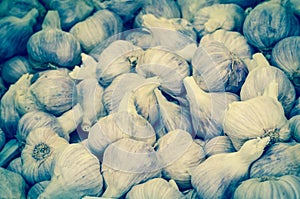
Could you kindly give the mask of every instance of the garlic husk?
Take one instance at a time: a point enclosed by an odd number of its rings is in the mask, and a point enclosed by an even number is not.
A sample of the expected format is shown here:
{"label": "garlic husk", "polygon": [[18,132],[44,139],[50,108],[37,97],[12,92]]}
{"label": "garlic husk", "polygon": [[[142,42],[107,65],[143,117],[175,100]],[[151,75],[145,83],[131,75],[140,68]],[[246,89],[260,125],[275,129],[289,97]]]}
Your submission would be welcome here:
{"label": "garlic husk", "polygon": [[205,140],[210,139],[216,136],[222,135],[223,131],[222,124],[224,119],[225,111],[228,105],[235,101],[239,100],[238,96],[232,93],[228,92],[206,92],[200,88],[196,82],[194,77],[191,76],[184,78],[183,83],[187,93],[187,99],[189,103],[189,107],[191,116],[193,129],[198,137]]}
{"label": "garlic husk", "polygon": [[49,181],[45,180],[47,181],[42,181],[34,184],[28,191],[27,195],[27,199],[37,199],[39,195],[43,192],[50,182],[51,181]]}
{"label": "garlic husk", "polygon": [[250,71],[242,87],[240,92],[241,100],[245,100],[250,99],[263,94],[265,90],[271,82],[275,80],[278,84],[278,99],[281,103],[285,111],[285,114],[288,115],[292,108],[294,104],[296,93],[293,85],[283,71],[270,65],[262,53],[258,53],[253,55],[253,59],[256,63],[256,67]]}
{"label": "garlic husk", "polygon": [[133,1],[129,0],[115,0],[105,1],[97,0],[93,0],[94,5],[96,10],[99,10],[106,9],[110,10],[118,15],[122,18],[123,22],[126,22],[133,18],[138,10],[146,3],[146,1],[140,0]]}
{"label": "garlic husk", "polygon": [[249,139],[267,136],[271,137],[271,142],[283,141],[287,141],[291,138],[290,131],[288,127],[288,121],[284,114],[284,110],[281,104],[277,99],[278,84],[272,81],[267,89],[266,89],[264,94],[269,93],[269,95],[265,95],[256,97],[245,101],[234,102],[230,104],[225,112],[223,127],[224,132],[228,135],[232,142],[234,146],[237,150],[241,147],[243,143]]}
{"label": "garlic husk", "polygon": [[215,154],[224,153],[229,153],[234,152],[236,151],[229,137],[227,136],[217,136],[211,139],[206,142],[204,147],[205,153],[207,157],[211,156]]}
{"label": "garlic husk", "polygon": [[[75,81],[65,74],[66,71],[56,71],[61,74],[56,75],[55,72],[52,75],[50,70],[43,74],[42,76],[38,77],[36,81],[32,83],[30,87],[30,91],[36,101],[36,104],[43,106],[44,110],[57,116],[72,108],[73,105],[76,104],[76,94],[77,96]],[[45,87],[47,89],[45,92]],[[50,74],[46,73],[49,72]]]}
{"label": "garlic husk", "polygon": [[81,58],[82,62],[80,66],[75,66],[71,72],[69,74],[70,77],[75,80],[80,80],[92,78],[97,78],[96,69],[97,65],[97,61],[91,56],[84,53],[81,53]]}
{"label": "garlic husk", "polygon": [[[42,26],[42,30],[34,33],[30,38],[27,43],[27,49],[29,60],[32,66],[32,68],[42,70],[51,68],[52,66],[57,67],[62,67],[71,68],[80,63],[81,59],[80,60],[81,49],[79,41],[70,33],[61,30],[60,24],[60,20],[59,15],[57,10],[48,10],[43,22]],[[63,50],[61,50],[61,46],[64,46]]]}
{"label": "garlic husk", "polygon": [[11,161],[20,156],[21,150],[20,145],[19,147],[19,143],[16,138],[15,140],[14,138],[9,140],[5,143],[5,144],[3,148],[1,149],[0,154],[0,167],[7,167]]}
{"label": "garlic husk", "polygon": [[247,67],[244,61],[251,58],[252,53],[253,49],[247,42],[243,35],[237,32],[233,31],[223,30],[221,29],[216,31],[211,34],[208,34],[201,38],[199,46],[194,54],[192,59],[193,75],[197,83],[203,90],[211,92],[222,92],[226,91],[231,92],[238,93],[248,73]]}
{"label": "garlic husk", "polygon": [[106,115],[102,101],[103,90],[104,90],[98,83],[97,79],[93,78],[89,78],[91,79],[85,79],[76,85],[77,89],[77,101],[80,105],[82,108],[83,114],[82,118],[81,129],[86,132],[88,132],[93,124],[95,124],[99,117],[102,117]]}
{"label": "garlic husk", "polygon": [[289,119],[289,126],[292,137],[296,142],[300,143],[300,115],[297,115]]}
{"label": "garlic husk", "polygon": [[179,56],[174,53],[157,48],[148,48],[138,61],[138,64],[136,68],[136,72],[141,75],[147,78],[155,76],[159,77],[161,81],[160,89],[168,94],[172,96],[179,96],[185,93],[185,92],[182,80],[192,72],[186,60]]}
{"label": "garlic husk", "polygon": [[29,73],[22,75],[19,79],[15,84],[17,87],[15,94],[15,106],[21,116],[29,112],[37,110],[43,110],[43,109],[42,105],[38,102],[37,102],[35,98],[31,92],[30,88],[32,80],[34,76],[31,74],[27,74]]}
{"label": "garlic husk", "polygon": [[27,57],[23,56],[15,56],[3,63],[1,70],[1,76],[4,81],[9,84],[13,84],[14,83],[23,75],[31,72],[31,68],[29,63]]}
{"label": "garlic husk", "polygon": [[208,6],[207,6],[198,10],[193,20],[193,24],[200,38],[207,34],[210,34],[219,29],[230,30],[239,32],[242,30],[242,26],[244,21],[245,15],[243,8],[236,4],[217,4],[219,3]]}
{"label": "garlic husk", "polygon": [[100,43],[109,37],[121,32],[123,27],[122,22],[120,17],[114,13],[108,10],[104,9],[97,11],[86,19],[76,24],[71,28],[69,32],[79,41],[84,52],[88,53]]}
{"label": "garlic husk", "polygon": [[95,155],[100,159],[102,159],[103,154],[106,148],[112,143],[120,139],[125,138],[130,138],[136,140],[143,141],[149,145],[153,145],[156,140],[155,132],[153,128],[149,122],[144,118],[136,113],[125,111],[118,111],[120,112],[113,113],[98,120],[98,122],[93,125],[89,132],[87,142],[87,146],[91,152]]}
{"label": "garlic husk", "polygon": [[1,129],[5,132],[6,138],[11,139],[9,138],[13,138],[16,133],[17,129],[18,122],[21,116],[20,115],[16,108],[15,104],[15,100],[14,100],[17,89],[18,89],[16,85],[12,85],[11,84],[8,90],[2,97],[0,103],[0,125]]}
{"label": "garlic husk", "polygon": [[300,148],[300,144],[295,142],[283,143],[279,142],[274,144],[267,148],[262,157],[253,163],[250,168],[249,174],[252,179],[254,177],[273,176],[293,175],[300,177],[300,169],[299,171],[300,159],[299,154]]}
{"label": "garlic husk", "polygon": [[191,44],[197,44],[197,37],[196,33],[193,28],[192,24],[188,21],[184,19],[180,18],[176,18],[168,19],[161,17],[157,18],[157,17],[151,14],[147,14],[142,16],[143,22],[143,27],[148,28],[151,33],[152,40],[151,41],[151,46],[153,47],[160,46],[164,47],[168,49],[172,52],[177,52],[183,49]]}
{"label": "garlic husk", "polygon": [[163,177],[167,179],[173,179],[178,185],[180,189],[186,189],[191,188],[191,171],[196,168],[199,164],[205,160],[205,154],[203,148],[199,145],[194,142],[193,139],[189,133],[185,131],[180,129],[176,129],[167,133],[158,140],[156,146],[156,150],[161,164]]}
{"label": "garlic husk", "polygon": [[104,178],[105,186],[105,191],[101,197],[109,197],[116,198],[120,197],[125,194],[135,185],[146,181],[152,178],[156,177],[160,177],[161,172],[155,151],[152,147],[144,142],[135,140],[128,138],[124,138],[109,145],[106,149],[104,153],[103,161],[102,166],[102,173]]}
{"label": "garlic husk", "polygon": [[70,144],[64,139],[58,136],[55,131],[49,128],[36,128],[27,135],[26,142],[21,154],[22,164],[22,173],[24,177],[30,184],[34,184],[38,182],[51,179],[52,171],[52,165],[56,155],[57,154],[66,147]]}
{"label": "garlic husk", "polygon": [[18,158],[13,159],[6,168],[7,170],[17,173],[21,175],[23,175],[22,170],[22,161],[21,157],[16,157]]}
{"label": "garlic husk", "polygon": [[26,183],[20,174],[15,173],[4,168],[0,167],[0,179],[1,183],[0,190],[0,198],[11,198],[26,199],[26,187],[27,187]]}
{"label": "garlic husk", "polygon": [[198,198],[230,198],[238,185],[242,181],[248,178],[248,170],[251,164],[260,157],[263,153],[264,149],[271,139],[267,137],[260,139],[260,138],[250,140],[244,143],[240,150],[236,152],[230,153],[226,153],[216,154],[211,156],[202,163],[192,172],[191,179],[192,184],[194,188],[197,192]]}
{"label": "garlic husk", "polygon": [[0,31],[1,39],[0,44],[0,48],[1,60],[4,60],[12,57],[15,55],[21,55],[26,53],[26,45],[29,39],[34,33],[34,32],[33,28],[36,23],[36,20],[38,16],[38,11],[36,8],[32,8],[24,17],[19,18],[14,16],[6,16],[0,19],[0,26],[2,27]]}
{"label": "garlic husk", "polygon": [[61,23],[62,29],[67,31],[68,30],[74,25],[85,19],[93,12],[94,8],[94,7],[91,1],[79,0],[75,2],[71,0],[66,0],[62,1],[58,0],[41,0],[42,3],[46,6],[48,10],[57,10],[58,13],[61,19]]}
{"label": "garlic husk", "polygon": [[133,186],[130,191],[126,194],[126,199],[140,199],[155,198],[166,199],[170,198],[175,199],[181,199],[185,198],[183,194],[177,189],[172,186],[169,182],[162,178],[153,178],[144,183]]}
{"label": "garlic husk", "polygon": [[119,107],[119,104],[126,92],[130,91],[134,89],[140,85],[144,83],[146,78],[138,74],[134,73],[126,73],[125,74],[121,74],[121,75],[116,77],[109,86],[104,89],[103,98],[102,100],[105,108],[108,113],[109,114],[113,112],[116,112]]}
{"label": "garlic husk", "polygon": [[98,58],[97,70],[99,81],[103,86],[108,86],[112,81],[116,77],[122,74],[130,72],[135,70],[135,67],[140,56],[144,52],[141,48],[132,44],[131,42],[122,40],[118,40],[113,42],[106,48],[101,53]]}
{"label": "garlic husk", "polygon": [[157,101],[159,109],[159,113],[164,125],[165,131],[168,132],[176,129],[180,129],[184,130],[188,132],[194,137],[194,131],[192,127],[190,112],[189,108],[184,106],[181,103],[177,104],[174,102],[168,101],[167,99],[162,93],[159,89],[155,89],[154,91]]}
{"label": "garlic husk", "polygon": [[70,144],[62,151],[58,155],[55,159],[53,165],[53,171],[50,183],[48,185],[45,189],[43,193],[38,197],[39,199],[50,198],[69,198],[80,199],[86,195],[95,196],[99,196],[102,192],[103,183],[103,179],[100,170],[100,165],[99,160],[86,149],[81,143],[77,143],[75,144]]}
{"label": "garlic husk", "polygon": [[195,16],[195,15],[201,8],[211,5],[205,0],[192,0],[188,1],[184,0],[178,0],[177,2],[180,7],[181,13],[183,18],[188,19],[186,20],[192,21]]}
{"label": "garlic husk", "polygon": [[154,38],[151,32],[148,28],[142,27],[143,28],[138,28],[125,31],[124,31],[123,35],[125,40],[128,41],[132,42],[135,45],[140,47],[144,50],[145,50],[150,47],[152,47],[152,43]]}
{"label": "garlic husk", "polygon": [[139,12],[135,17],[134,20],[134,27],[141,27],[142,25],[142,17],[147,14],[151,14],[157,17],[163,17],[168,19],[175,18],[180,18],[180,11],[179,7],[177,3],[173,1],[163,0],[150,0],[145,3],[142,8]]}

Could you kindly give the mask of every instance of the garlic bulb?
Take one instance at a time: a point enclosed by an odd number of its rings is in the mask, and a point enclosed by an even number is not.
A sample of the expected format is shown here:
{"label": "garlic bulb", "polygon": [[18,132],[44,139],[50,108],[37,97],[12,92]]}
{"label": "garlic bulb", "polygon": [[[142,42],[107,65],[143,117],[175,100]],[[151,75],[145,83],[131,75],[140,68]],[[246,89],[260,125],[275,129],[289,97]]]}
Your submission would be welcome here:
{"label": "garlic bulb", "polygon": [[143,15],[150,14],[152,14],[157,17],[163,17],[168,19],[173,18],[180,18],[180,11],[179,7],[176,2],[172,1],[164,0],[148,0],[150,1],[146,1],[146,5],[145,3],[142,8],[139,12],[135,17],[134,22],[134,27],[141,27],[142,25],[142,19]]}
{"label": "garlic bulb", "polygon": [[118,40],[113,42],[106,48],[102,52],[99,56],[98,59],[97,69],[99,81],[103,86],[108,86],[112,81],[116,77],[124,73],[128,73],[129,72],[134,71],[136,65],[139,58],[143,51],[140,47],[135,46],[130,42],[122,40]]}
{"label": "garlic bulb", "polygon": [[29,39],[34,32],[33,27],[36,23],[36,19],[38,15],[38,10],[34,8],[31,11],[27,13],[24,17],[20,18],[13,16],[7,16],[0,19],[0,24],[1,28],[0,33],[1,37],[0,42],[0,49],[1,59],[4,60],[9,58],[15,55],[18,55],[26,53],[26,45]]}
{"label": "garlic bulb", "polygon": [[184,106],[181,104],[177,104],[174,102],[169,101],[162,93],[159,89],[155,89],[154,92],[157,100],[159,111],[160,116],[163,122],[164,126],[166,132],[172,131],[176,129],[180,129],[184,130],[188,132],[194,137],[194,131],[192,127],[191,120],[190,112],[189,108]]}
{"label": "garlic bulb", "polygon": [[252,178],[244,181],[239,185],[235,191],[233,199],[249,199],[270,198],[291,198],[295,199],[300,197],[300,192],[298,188],[300,185],[300,178],[296,176],[292,175],[286,175],[279,177],[270,176],[266,176],[259,178]]}
{"label": "garlic bulb", "polygon": [[1,183],[0,190],[0,198],[11,198],[26,199],[26,184],[24,180],[21,175],[10,171],[4,168],[0,167],[0,179]]}
{"label": "garlic bulb", "polygon": [[100,159],[102,159],[102,155],[106,148],[110,144],[120,139],[128,137],[137,140],[144,141],[150,145],[153,145],[156,140],[155,132],[153,128],[149,122],[144,118],[136,113],[129,112],[125,111],[121,111],[119,112],[113,113],[98,120],[98,122],[93,125],[89,132],[87,140],[87,146],[91,152],[95,155]]}
{"label": "garlic bulb", "polygon": [[120,16],[124,22],[126,22],[134,17],[136,12],[144,5],[146,1],[142,0],[134,0],[136,1],[128,0],[111,0],[107,1],[97,0],[93,0],[94,5],[97,11],[98,10],[106,9],[110,10]]}
{"label": "garlic bulb", "polygon": [[214,5],[204,7],[197,11],[197,12],[193,20],[193,24],[199,36],[199,37],[203,37],[204,35],[212,33],[218,29],[231,30],[239,32],[241,31],[245,16],[244,10],[238,5],[236,4],[212,4]]}
{"label": "garlic bulb", "polygon": [[75,2],[71,0],[66,0],[62,1],[58,0],[41,0],[42,3],[46,6],[48,10],[57,10],[58,13],[61,19],[60,18],[62,29],[67,31],[68,30],[74,25],[88,17],[93,11],[94,7],[91,1],[82,0],[78,0]]}
{"label": "garlic bulb", "polygon": [[193,76],[185,77],[183,81],[187,94],[187,99],[189,103],[190,111],[192,122],[193,129],[197,136],[205,140],[213,138],[213,137],[221,135],[223,131],[222,125],[224,117],[226,107],[233,102],[239,100],[238,96],[232,93],[226,92],[211,92],[209,93],[202,90],[197,84]]}
{"label": "garlic bulb", "polygon": [[153,178],[144,183],[133,186],[130,191],[126,194],[126,199],[146,199],[150,198],[169,199],[169,198],[176,199],[183,199],[185,198],[183,194],[170,183],[164,179],[162,178]]}
{"label": "garlic bulb", "polygon": [[68,146],[69,143],[64,139],[58,136],[55,131],[49,128],[36,128],[30,132],[26,139],[26,143],[24,148],[21,153],[22,165],[22,173],[24,177],[30,184],[34,184],[38,182],[51,179],[52,172],[51,167],[53,163],[55,156],[63,149]]}
{"label": "garlic bulb", "polygon": [[204,148],[206,156],[209,157],[215,154],[224,153],[228,153],[235,152],[235,149],[229,137],[227,136],[217,136],[211,139],[206,142]]}
{"label": "garlic bulb", "polygon": [[253,163],[249,171],[250,177],[251,178],[255,177],[272,176],[295,175],[300,177],[300,168],[299,170],[300,160],[299,154],[300,148],[300,144],[295,142],[283,143],[278,142],[272,145],[266,150],[262,157]]}
{"label": "garlic bulb", "polygon": [[178,184],[179,188],[184,189],[191,188],[191,171],[196,168],[199,164],[205,160],[205,154],[203,148],[199,145],[194,142],[192,136],[187,132],[179,129],[169,132],[158,140],[156,145],[156,149],[160,162],[162,168],[162,172],[163,176],[167,179],[173,179]]}
{"label": "garlic bulb", "polygon": [[69,144],[63,151],[59,153],[53,164],[53,171],[50,183],[48,184],[43,193],[40,194],[38,198],[40,199],[53,198],[69,198],[80,199],[84,196],[88,195],[93,196],[99,196],[102,192],[103,183],[103,179],[100,170],[100,164],[98,159],[94,156],[81,144],[77,143],[78,144]]}
{"label": "garlic bulb", "polygon": [[243,144],[239,151],[231,153],[226,153],[216,154],[211,156],[202,163],[197,167],[193,170],[191,177],[191,181],[194,188],[197,192],[198,198],[230,198],[241,181],[247,179],[248,175],[248,170],[251,164],[261,156],[267,144],[268,144],[270,140],[269,136],[261,139],[260,138],[254,139],[249,140]]}
{"label": "garlic bulb", "polygon": [[76,105],[71,109],[60,116],[59,117],[55,117],[55,116],[49,113],[41,111],[35,111],[29,112],[23,115],[20,119],[18,123],[17,129],[16,136],[18,140],[21,144],[24,144],[29,133],[33,130],[37,128],[44,127],[50,128],[56,132],[59,136],[67,140],[68,142],[69,138],[69,134],[73,132],[81,122],[82,120],[82,111],[80,105]]}
{"label": "garlic bulb", "polygon": [[[244,142],[250,139],[254,138],[267,136],[271,137],[271,142],[284,141],[288,141],[291,137],[289,128],[288,127],[288,121],[285,116],[283,108],[281,104],[277,99],[278,84],[273,82],[269,84],[270,95],[266,95],[260,96],[244,101],[235,102],[231,103],[225,113],[223,128],[224,132],[228,135],[232,142],[234,146],[237,150],[241,147]],[[273,92],[270,90],[274,89]]]}
{"label": "garlic bulb", "polygon": [[132,42],[133,44],[140,47],[144,50],[145,50],[150,47],[152,47],[153,39],[154,39],[150,29],[143,27],[141,28],[132,29],[127,31],[126,31],[123,33],[124,37],[125,40],[128,41]]}
{"label": "garlic bulb", "polygon": [[265,90],[271,82],[275,80],[278,84],[278,100],[282,105],[285,111],[285,114],[288,115],[292,108],[295,100],[296,95],[295,90],[293,85],[285,74],[281,70],[274,67],[270,65],[262,53],[258,53],[253,55],[253,61],[256,62],[251,64],[256,64],[256,67],[250,71],[241,89],[240,95],[242,100],[247,100],[263,94]]}
{"label": "garlic bulb", "polygon": [[158,46],[167,47],[171,52],[178,51],[183,49],[190,44],[196,44],[196,40],[197,36],[191,23],[185,19],[179,18],[173,18],[169,19],[161,17],[157,18],[157,17],[151,14],[147,14],[142,16],[142,27],[145,27],[149,29],[151,33],[153,38],[151,44],[152,47]]}
{"label": "garlic bulb", "polygon": [[220,29],[211,34],[206,35],[201,38],[199,46],[194,55],[192,59],[193,75],[197,83],[203,90],[213,92],[222,92],[226,91],[238,93],[248,73],[247,67],[243,61],[250,59],[252,54],[252,49],[245,39],[241,34],[237,32],[224,30]]}
{"label": "garlic bulb", "polygon": [[29,63],[27,57],[23,56],[16,56],[12,58],[3,63],[1,70],[1,76],[6,83],[10,84],[14,83],[24,74],[29,73],[31,72],[31,68]]}
{"label": "garlic bulb", "polygon": [[9,140],[5,143],[5,144],[3,148],[1,149],[0,154],[0,167],[7,167],[11,161],[12,161],[16,158],[20,156],[21,150],[19,146],[19,143],[16,138],[15,140],[14,138]]}
{"label": "garlic bulb", "polygon": [[40,182],[39,182],[33,185],[28,191],[27,195],[27,199],[37,199],[39,195],[43,192],[50,182],[51,181],[42,181]]}
{"label": "garlic bulb", "polygon": [[297,115],[289,119],[289,126],[291,134],[293,139],[299,143],[300,141],[300,115]]}
{"label": "garlic bulb", "polygon": [[93,124],[95,124],[99,117],[101,117],[105,115],[106,114],[104,108],[102,101],[101,101],[103,93],[103,88],[99,85],[97,80],[93,78],[89,78],[91,79],[85,79],[76,85],[77,89],[77,100],[80,105],[81,105],[83,112],[83,116],[81,125],[81,129],[86,132],[88,132]]}
{"label": "garlic bulb", "polygon": [[[40,76],[32,83],[30,87],[30,91],[34,97],[37,104],[39,104],[43,107],[45,111],[49,112],[55,115],[60,115],[66,111],[72,108],[73,105],[76,104],[76,93],[77,95],[75,81],[71,79],[68,75],[65,75],[66,71],[62,70],[52,71],[48,70]],[[47,88],[47,91],[44,90]]]}
{"label": "garlic bulb", "polygon": [[109,10],[104,9],[96,12],[92,15],[83,21],[80,22],[76,24],[71,28],[69,32],[79,41],[84,52],[88,53],[89,52],[100,43],[109,37],[118,33],[122,31],[123,25],[121,20],[119,16],[114,13],[109,11]]}
{"label": "garlic bulb", "polygon": [[179,96],[185,92],[183,84],[183,78],[191,74],[190,68],[188,64],[184,59],[177,55],[173,53],[163,50],[156,48],[148,48],[145,52],[140,58],[136,67],[136,72],[141,75],[147,78],[155,76],[159,77],[161,81],[161,87],[160,85],[161,90],[172,96]]}
{"label": "garlic bulb", "polygon": [[105,190],[102,197],[107,197],[118,198],[125,194],[135,185],[146,181],[152,178],[156,177],[160,177],[160,173],[161,171],[159,167],[156,154],[153,148],[146,143],[141,141],[137,141],[129,138],[123,138],[109,145],[104,152],[102,168],[101,170],[104,178],[105,186]]}
{"label": "garlic bulb", "polygon": [[180,7],[182,15],[182,17],[190,21],[192,21],[192,20],[197,12],[199,10],[204,7],[209,6],[209,5],[206,0],[188,0],[190,1],[182,0],[178,0],[177,2]]}
{"label": "garlic bulb", "polygon": [[[27,44],[27,49],[29,60],[32,65],[33,69],[48,69],[52,65],[60,67],[67,67],[71,68],[76,65],[80,63],[80,57],[81,49],[80,44],[72,34],[61,30],[60,18],[58,12],[53,10],[49,10],[46,15],[43,22],[42,26],[42,30],[35,33],[31,36]],[[61,49],[63,45],[63,50]]]}
{"label": "garlic bulb", "polygon": [[5,132],[6,138],[13,138],[16,133],[17,129],[17,125],[20,118],[21,117],[15,106],[15,100],[14,100],[16,92],[18,88],[17,85],[12,84],[9,88],[7,92],[2,96],[0,103],[0,125],[1,129]]}
{"label": "garlic bulb", "polygon": [[271,60],[272,64],[282,70],[298,89],[300,88],[300,76],[299,67],[300,61],[298,56],[296,55],[300,47],[300,36],[291,36],[281,40],[277,43],[276,44],[272,50],[271,56]]}

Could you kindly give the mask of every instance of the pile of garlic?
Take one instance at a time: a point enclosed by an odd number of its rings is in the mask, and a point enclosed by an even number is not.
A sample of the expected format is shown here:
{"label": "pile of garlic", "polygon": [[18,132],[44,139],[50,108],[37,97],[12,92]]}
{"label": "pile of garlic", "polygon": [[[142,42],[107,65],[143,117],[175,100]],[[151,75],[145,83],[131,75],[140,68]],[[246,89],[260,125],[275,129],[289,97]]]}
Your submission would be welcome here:
{"label": "pile of garlic", "polygon": [[[0,198],[60,199],[103,198],[150,199],[250,198],[263,198],[267,192],[279,199],[283,194],[296,199],[300,196],[300,173],[300,146],[299,69],[300,61],[295,55],[300,46],[300,22],[295,24],[299,31],[285,37],[291,39],[286,42],[283,38],[274,53],[269,49],[261,49],[249,42],[249,36],[245,36],[244,22],[247,18],[257,8],[276,8],[279,1],[273,0],[266,4],[256,0],[247,1],[233,0],[200,1],[190,0],[113,0],[109,1],[91,0],[66,1],[52,0],[5,0],[0,3],[0,36],[0,65],[1,71],[0,86],[0,177],[5,183],[0,184]],[[297,1],[289,0],[282,3],[282,9],[290,9],[299,14]],[[267,190],[258,190],[252,183],[262,183]],[[292,12],[289,17],[294,20]]]}

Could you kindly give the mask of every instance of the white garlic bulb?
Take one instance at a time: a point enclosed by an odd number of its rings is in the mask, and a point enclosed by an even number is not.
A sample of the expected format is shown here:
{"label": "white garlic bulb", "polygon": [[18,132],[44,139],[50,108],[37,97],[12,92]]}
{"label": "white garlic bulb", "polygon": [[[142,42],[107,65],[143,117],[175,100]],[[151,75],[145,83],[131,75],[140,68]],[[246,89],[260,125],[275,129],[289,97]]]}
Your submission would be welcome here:
{"label": "white garlic bulb", "polygon": [[238,150],[242,146],[244,142],[250,139],[267,136],[271,137],[271,142],[281,141],[285,141],[289,140],[291,136],[290,131],[288,127],[288,121],[284,114],[284,110],[281,104],[277,99],[278,84],[272,81],[269,86],[265,91],[264,95],[249,99],[250,100],[235,102],[231,103],[228,108],[225,112],[223,127],[224,131],[230,138],[234,146]]}
{"label": "white garlic bulb", "polygon": [[95,124],[99,117],[105,116],[106,115],[102,101],[103,90],[104,90],[98,83],[97,79],[93,78],[88,78],[90,79],[85,79],[80,82],[76,85],[77,91],[77,102],[81,105],[83,113],[82,119],[81,128],[83,131],[88,132],[93,124]]}
{"label": "white garlic bulb", "polygon": [[152,178],[156,177],[160,177],[161,173],[158,163],[157,156],[153,148],[144,142],[138,141],[128,138],[123,138],[109,145],[106,149],[104,153],[102,168],[102,173],[104,178],[105,186],[105,190],[102,197],[118,198],[124,195],[135,185],[146,181]]}
{"label": "white garlic bulb", "polygon": [[219,29],[232,30],[240,32],[241,31],[245,16],[244,10],[239,5],[235,4],[212,4],[214,5],[204,7],[197,11],[197,12],[193,20],[193,24],[199,36],[200,37],[205,36],[203,35],[209,34]]}
{"label": "white garlic bulb", "polygon": [[159,77],[161,81],[160,89],[168,94],[172,96],[179,96],[185,92],[183,84],[183,79],[191,73],[191,69],[186,60],[179,56],[174,53],[157,48],[149,48],[143,54],[138,61],[138,64],[136,68],[136,72],[141,75],[147,78],[155,76]]}
{"label": "white garlic bulb", "polygon": [[74,144],[69,144],[55,159],[53,166],[53,171],[50,183],[48,184],[43,193],[39,195],[38,199],[55,198],[67,198],[80,199],[84,196],[90,195],[91,196],[99,196],[102,192],[103,184],[103,180],[102,176],[100,172],[100,164],[98,159],[93,155],[80,143]]}
{"label": "white garlic bulb", "polygon": [[151,198],[168,199],[183,199],[185,198],[183,194],[175,187],[170,183],[164,179],[162,178],[153,178],[144,183],[133,186],[130,191],[126,194],[126,199],[147,199]]}
{"label": "white garlic bulb", "polygon": [[63,149],[68,146],[69,143],[64,139],[58,136],[52,129],[48,128],[36,128],[30,132],[26,139],[26,143],[24,148],[21,153],[22,165],[22,173],[27,182],[31,184],[42,181],[46,180],[50,180],[52,173],[52,165],[56,155]]}
{"label": "white garlic bulb", "polygon": [[239,151],[231,153],[226,153],[216,154],[211,156],[202,163],[192,172],[191,179],[192,184],[194,188],[197,192],[198,198],[223,198],[221,199],[231,198],[234,191],[240,182],[244,180],[248,177],[248,170],[251,164],[261,156],[267,144],[268,144],[270,140],[269,136],[261,139],[260,138],[249,140],[243,144]]}
{"label": "white garlic bulb", "polygon": [[194,77],[191,76],[184,78],[183,82],[187,93],[187,99],[189,103],[190,110],[193,128],[198,137],[206,140],[222,134],[223,130],[222,125],[226,108],[229,104],[240,99],[238,96],[232,93],[228,92],[206,92],[201,89],[195,81]]}
{"label": "white garlic bulb", "polygon": [[141,54],[143,53],[143,50],[139,47],[132,44],[131,42],[122,40],[118,40],[113,42],[107,47],[101,53],[98,58],[97,70],[97,74],[99,81],[103,86],[107,86],[111,83],[113,79],[121,74],[133,71]]}
{"label": "white garlic bulb", "polygon": [[187,132],[179,129],[169,132],[158,140],[156,145],[156,149],[160,162],[162,168],[162,172],[163,176],[167,179],[173,179],[178,184],[179,188],[184,189],[191,188],[191,171],[196,168],[199,164],[205,160],[205,154],[203,148],[199,145],[194,142],[192,136]]}

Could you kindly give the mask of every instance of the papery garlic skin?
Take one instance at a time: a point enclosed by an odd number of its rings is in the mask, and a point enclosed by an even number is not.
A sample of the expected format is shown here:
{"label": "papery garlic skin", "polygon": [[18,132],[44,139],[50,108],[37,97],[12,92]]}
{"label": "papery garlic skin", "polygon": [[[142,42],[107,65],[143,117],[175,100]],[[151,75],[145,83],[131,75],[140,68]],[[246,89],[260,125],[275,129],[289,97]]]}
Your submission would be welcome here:
{"label": "papery garlic skin", "polygon": [[115,142],[108,146],[104,153],[102,168],[101,170],[104,178],[105,186],[105,191],[101,197],[108,197],[117,198],[123,196],[128,191],[135,185],[148,180],[155,177],[160,177],[160,171],[159,165],[156,154],[153,148],[144,142],[138,141],[129,138],[125,138]]}
{"label": "papery garlic skin", "polygon": [[26,143],[23,149],[21,154],[22,164],[22,173],[25,178],[30,184],[34,184],[38,182],[51,179],[52,171],[52,165],[56,155],[63,149],[68,146],[69,143],[64,139],[58,136],[52,129],[48,128],[37,128],[30,132],[26,139]]}
{"label": "papery garlic skin", "polygon": [[177,189],[170,184],[169,182],[162,178],[153,178],[144,183],[133,186],[130,191],[126,194],[126,199],[145,199],[150,198],[169,199],[169,198],[176,199],[181,199],[185,198],[183,194]]}
{"label": "papery garlic skin", "polygon": [[183,130],[178,129],[169,132],[158,140],[156,146],[156,150],[158,155],[160,159],[162,170],[163,177],[167,179],[173,179],[178,184],[179,188],[184,189],[192,188],[190,180],[191,180],[191,171],[195,169],[199,164],[205,160],[205,153],[202,147],[194,142],[190,134]]}
{"label": "papery garlic skin", "polygon": [[240,32],[241,31],[244,20],[245,14],[243,9],[239,6],[235,4],[212,4],[214,5],[204,7],[197,11],[197,12],[193,20],[193,24],[199,36],[200,37],[205,36],[203,35],[209,34],[219,29],[232,30]]}
{"label": "papery garlic skin", "polygon": [[37,199],[39,195],[43,192],[50,182],[51,181],[42,181],[40,182],[39,182],[33,185],[28,191],[27,195],[27,199]]}
{"label": "papery garlic skin", "polygon": [[100,170],[100,165],[99,160],[86,149],[85,146],[79,143],[68,145],[57,157],[53,165],[53,171],[50,183],[48,185],[45,189],[43,193],[38,197],[39,199],[54,198],[69,198],[80,199],[84,196],[88,195],[93,196],[99,196],[102,192],[103,183],[103,179]]}
{"label": "papery garlic skin", "polygon": [[236,151],[229,137],[224,135],[225,136],[217,136],[211,139],[206,142],[204,148],[206,156],[209,157],[215,154],[224,153],[229,153],[234,152]]}

